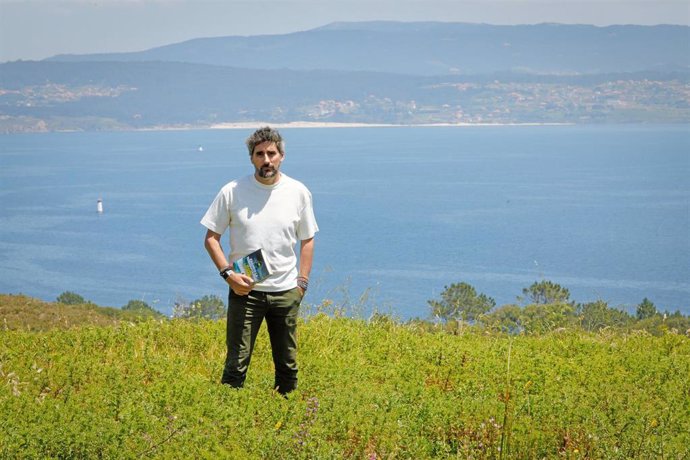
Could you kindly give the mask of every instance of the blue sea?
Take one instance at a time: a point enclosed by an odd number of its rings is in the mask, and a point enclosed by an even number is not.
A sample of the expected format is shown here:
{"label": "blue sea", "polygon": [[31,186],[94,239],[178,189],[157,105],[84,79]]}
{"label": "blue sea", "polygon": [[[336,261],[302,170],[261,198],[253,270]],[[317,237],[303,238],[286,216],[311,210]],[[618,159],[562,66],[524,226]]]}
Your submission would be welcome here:
{"label": "blue sea", "polygon": [[[365,314],[375,310],[405,318],[429,316],[427,300],[437,298],[447,284],[464,281],[496,300],[498,305],[517,302],[523,288],[545,278],[570,289],[572,299],[581,303],[599,300],[630,311],[647,296],[661,310],[690,312],[690,127],[682,125],[516,126],[283,129],[288,146],[283,171],[305,183],[312,191],[319,226],[311,287],[305,302],[319,305],[325,298]],[[0,291],[53,300],[63,291],[73,291],[100,305],[122,306],[132,299],[142,299],[163,312],[171,313],[173,303],[213,294],[226,298],[227,290],[204,250],[200,219],[222,184],[253,171],[243,142],[250,130],[200,130],[192,131],[21,134],[0,136]],[[97,199],[102,198],[104,213],[96,213]]]}

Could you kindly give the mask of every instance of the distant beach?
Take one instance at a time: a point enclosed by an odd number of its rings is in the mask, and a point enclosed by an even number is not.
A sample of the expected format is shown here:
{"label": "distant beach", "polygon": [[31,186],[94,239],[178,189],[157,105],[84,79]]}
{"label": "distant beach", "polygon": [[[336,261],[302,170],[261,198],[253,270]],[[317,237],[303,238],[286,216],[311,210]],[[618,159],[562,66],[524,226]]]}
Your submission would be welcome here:
{"label": "distant beach", "polygon": [[438,123],[416,124],[396,124],[374,123],[322,122],[298,121],[283,123],[274,123],[262,121],[254,121],[250,122],[234,122],[220,123],[209,126],[207,129],[252,129],[268,125],[272,126],[279,129],[300,128],[366,128],[389,127],[466,127],[489,126],[555,126],[570,125],[574,123]]}

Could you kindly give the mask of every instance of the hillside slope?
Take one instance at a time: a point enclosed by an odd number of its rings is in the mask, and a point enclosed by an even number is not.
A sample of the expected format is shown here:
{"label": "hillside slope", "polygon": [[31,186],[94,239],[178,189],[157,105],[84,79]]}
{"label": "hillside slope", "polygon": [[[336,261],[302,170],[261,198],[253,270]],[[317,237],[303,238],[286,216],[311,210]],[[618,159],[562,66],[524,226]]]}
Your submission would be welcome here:
{"label": "hillside slope", "polygon": [[124,322],[138,321],[144,319],[143,315],[115,308],[101,307],[90,303],[74,305],[69,305],[52,302],[46,302],[23,295],[0,294],[0,330],[39,331],[46,331],[56,329],[68,329],[83,326],[114,326]]}
{"label": "hillside slope", "polygon": [[508,71],[538,74],[583,74],[621,72],[690,70],[690,27],[666,25],[654,26],[617,26],[599,27],[587,25],[544,24],[515,26],[478,24],[426,22],[363,22],[359,23],[337,23],[306,31],[280,35],[236,36],[195,39],[139,52],[56,56],[51,61],[170,61],[264,69],[370,71],[417,75],[474,75]]}
{"label": "hillside slope", "polygon": [[224,355],[224,323],[216,322],[167,321],[33,333],[17,331],[0,331],[0,458],[246,458],[251,459],[310,458],[357,459],[368,458],[684,458],[690,455],[690,421],[687,416],[687,376],[690,372],[690,338],[671,334],[663,336],[567,333],[512,337],[470,333],[452,335],[394,323],[384,318],[371,322],[320,315],[300,323],[300,388],[286,400],[271,390],[273,372],[269,341],[263,328],[259,336],[245,390],[234,390],[218,384]]}

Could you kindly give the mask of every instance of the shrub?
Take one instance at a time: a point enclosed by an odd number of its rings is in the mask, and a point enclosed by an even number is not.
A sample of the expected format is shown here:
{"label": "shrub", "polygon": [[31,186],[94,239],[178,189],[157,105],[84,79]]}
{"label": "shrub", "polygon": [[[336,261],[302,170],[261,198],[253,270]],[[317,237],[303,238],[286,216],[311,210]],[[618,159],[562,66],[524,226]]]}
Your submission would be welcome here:
{"label": "shrub", "polygon": [[88,302],[80,295],[76,293],[69,291],[65,291],[59,295],[56,299],[58,303],[70,305],[84,304]]}
{"label": "shrub", "polygon": [[645,297],[641,303],[637,307],[636,312],[636,316],[638,320],[643,320],[652,317],[657,314],[657,310],[653,302]]}
{"label": "shrub", "polygon": [[480,321],[482,326],[494,332],[504,332],[514,334],[520,332],[522,329],[522,309],[516,305],[505,305],[498,308],[492,312],[482,317]]}
{"label": "shrub", "polygon": [[134,313],[139,316],[145,317],[158,318],[162,318],[165,316],[163,314],[149,306],[147,303],[141,300],[130,300],[126,305],[122,307],[122,310]]}
{"label": "shrub", "polygon": [[575,309],[571,304],[561,303],[551,303],[549,304],[533,304],[525,307],[521,315],[521,322],[525,332],[539,334],[570,326],[575,326],[576,322]]}
{"label": "shrub", "polygon": [[530,287],[522,289],[523,294],[528,303],[536,304],[569,303],[570,294],[568,289],[563,287],[556,283],[546,280],[533,283]]}
{"label": "shrub", "polygon": [[628,313],[614,308],[610,308],[606,302],[599,300],[597,301],[580,305],[578,309],[581,327],[588,331],[597,331],[609,327],[620,328],[624,327],[630,323],[632,319]]}
{"label": "shrub", "polygon": [[441,300],[429,300],[428,303],[432,311],[432,316],[436,317],[446,322],[450,320],[458,320],[472,322],[495,307],[496,303],[494,299],[483,294],[477,294],[476,289],[467,283],[462,282],[460,283],[454,283],[446,287],[441,294]]}
{"label": "shrub", "polygon": [[224,318],[227,312],[226,306],[221,298],[215,295],[206,295],[201,298],[188,303],[183,299],[178,299],[175,303],[173,309],[173,317],[183,319],[206,319],[215,320]]}

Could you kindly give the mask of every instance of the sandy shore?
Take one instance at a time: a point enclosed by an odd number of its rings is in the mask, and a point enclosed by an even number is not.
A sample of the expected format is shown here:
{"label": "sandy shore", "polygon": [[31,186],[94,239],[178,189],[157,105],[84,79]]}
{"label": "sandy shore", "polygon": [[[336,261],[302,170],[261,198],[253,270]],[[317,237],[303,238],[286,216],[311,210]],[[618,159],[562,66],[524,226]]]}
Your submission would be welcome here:
{"label": "sandy shore", "polygon": [[292,128],[349,128],[372,127],[388,127],[399,126],[401,125],[387,124],[350,123],[319,122],[299,121],[284,123],[274,123],[258,121],[252,122],[232,122],[215,124],[210,126],[209,129],[255,129],[264,126],[271,126],[279,129]]}
{"label": "sandy shore", "polygon": [[307,129],[330,128],[382,128],[405,127],[410,128],[421,127],[488,127],[511,126],[556,126],[575,125],[575,123],[443,123],[409,124],[365,123],[325,122],[298,121],[283,123],[275,123],[263,121],[252,121],[250,122],[227,122],[204,126],[192,125],[156,126],[143,128],[133,129],[133,131],[176,131],[199,130],[251,130],[266,126],[270,126],[279,129]]}
{"label": "sandy shore", "polygon": [[242,122],[220,123],[212,125],[205,129],[255,129],[264,126],[271,126],[278,129],[301,128],[341,128],[394,127],[464,127],[487,126],[538,126],[561,125],[569,125],[572,123],[440,123],[418,124],[396,124],[374,123],[349,123],[327,122],[319,122],[299,121],[284,123],[257,122]]}

